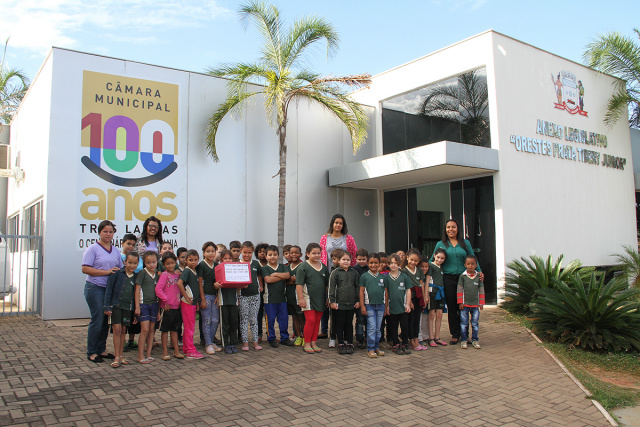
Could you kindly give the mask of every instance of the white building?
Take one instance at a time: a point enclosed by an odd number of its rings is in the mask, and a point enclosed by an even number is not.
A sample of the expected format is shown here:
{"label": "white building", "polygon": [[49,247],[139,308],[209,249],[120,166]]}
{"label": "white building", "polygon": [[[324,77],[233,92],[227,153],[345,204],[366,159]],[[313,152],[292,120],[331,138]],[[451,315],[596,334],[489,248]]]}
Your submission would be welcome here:
{"label": "white building", "polygon": [[[492,31],[488,31],[374,77],[371,88],[355,92],[354,97],[369,108],[371,120],[367,145],[353,156],[348,134],[336,120],[318,108],[301,101],[289,120],[285,241],[303,246],[321,237],[335,211],[343,213],[359,247],[390,252],[415,246],[430,254],[449,216],[460,220],[486,274],[489,301],[498,302],[506,262],[522,256],[551,254],[580,259],[587,265],[611,265],[622,244],[636,244],[635,191],[629,129],[624,119],[609,129],[601,123],[615,79]],[[202,146],[207,119],[226,96],[225,80],[200,74],[54,48],[46,59],[11,126],[12,163],[25,171],[24,181],[9,180],[7,213],[14,232],[28,216],[31,229],[44,235],[42,313],[45,319],[88,316],[80,267],[83,250],[98,236],[94,228],[105,217],[117,223],[117,237],[136,230],[153,213],[163,221],[164,235],[176,245],[199,249],[205,240],[227,243],[231,241],[276,242],[277,204],[277,135],[267,124],[260,102],[250,107],[242,119],[224,121],[218,135],[219,163],[213,163]]]}

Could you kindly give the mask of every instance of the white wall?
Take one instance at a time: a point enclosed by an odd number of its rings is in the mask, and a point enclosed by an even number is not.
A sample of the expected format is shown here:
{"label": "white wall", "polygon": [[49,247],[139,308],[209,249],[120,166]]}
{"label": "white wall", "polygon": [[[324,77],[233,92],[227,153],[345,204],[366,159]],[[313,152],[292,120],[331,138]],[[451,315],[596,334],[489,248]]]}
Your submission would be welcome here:
{"label": "white wall", "polygon": [[[613,89],[613,78],[501,35],[494,33],[495,65],[495,95],[499,102],[494,102],[492,106],[497,112],[498,120],[492,122],[492,139],[499,144],[500,171],[495,178],[496,196],[496,210],[502,210],[504,233],[504,263],[517,258],[534,254],[542,256],[564,254],[566,261],[577,258],[587,265],[610,265],[615,260],[609,255],[620,251],[621,244],[635,245],[636,237],[634,189],[628,126],[625,116],[611,130],[603,124],[606,102]],[[624,171],[547,156],[518,151],[510,141],[510,135],[520,135],[588,149],[626,158],[627,164]],[[585,87],[584,108],[588,116],[574,115],[554,107],[556,99],[553,78],[562,70],[573,72]],[[537,119],[606,135],[608,139],[608,149],[536,134]]]}

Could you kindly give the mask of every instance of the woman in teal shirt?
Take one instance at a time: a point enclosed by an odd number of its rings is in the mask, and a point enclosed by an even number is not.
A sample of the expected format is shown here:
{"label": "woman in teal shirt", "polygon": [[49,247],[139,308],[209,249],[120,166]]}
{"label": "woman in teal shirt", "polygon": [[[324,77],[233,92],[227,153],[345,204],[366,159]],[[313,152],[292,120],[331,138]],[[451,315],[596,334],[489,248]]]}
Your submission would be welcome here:
{"label": "woman in teal shirt", "polygon": [[[457,285],[459,277],[465,270],[464,260],[467,255],[474,255],[470,242],[462,237],[461,230],[457,221],[452,218],[446,222],[442,240],[436,244],[434,251],[440,248],[444,249],[447,255],[446,259],[442,265],[445,296],[447,305],[449,329],[452,337],[450,343],[453,345],[457,344],[460,336],[460,321],[459,317],[460,313],[457,302]],[[478,264],[477,269],[479,272],[482,281],[484,277]],[[432,255],[431,260],[432,263],[435,257]]]}

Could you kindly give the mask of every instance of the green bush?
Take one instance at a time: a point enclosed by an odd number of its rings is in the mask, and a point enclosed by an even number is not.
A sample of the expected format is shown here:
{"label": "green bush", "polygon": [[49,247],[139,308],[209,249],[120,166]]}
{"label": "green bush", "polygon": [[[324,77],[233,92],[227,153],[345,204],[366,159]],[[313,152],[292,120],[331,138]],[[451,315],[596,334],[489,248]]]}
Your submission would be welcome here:
{"label": "green bush", "polygon": [[626,283],[631,283],[636,287],[640,288],[640,255],[636,249],[630,246],[623,245],[624,253],[619,253],[612,255],[617,258],[618,265],[614,268],[622,273],[620,275],[620,280],[622,280]]}
{"label": "green bush", "polygon": [[[523,257],[519,260],[514,260],[507,264],[507,268],[512,271],[507,272],[505,279],[505,300],[502,304],[503,308],[514,313],[524,315],[530,315],[530,310],[529,305],[541,289],[545,289],[553,286],[554,280],[565,282],[569,276],[574,274],[581,269],[582,265],[578,259],[571,262],[563,269],[562,264],[564,256],[560,255],[554,264],[550,254],[545,262],[540,256],[532,255],[529,260]],[[587,274],[594,270],[588,269],[581,274]]]}
{"label": "green bush", "polygon": [[618,351],[632,349],[640,350],[640,304],[637,300],[640,290],[634,287],[630,288],[625,283],[614,279],[605,284],[604,274],[598,278],[594,272],[587,278],[582,278],[579,272],[569,277],[568,284],[555,278],[554,286],[539,290],[534,300],[530,305],[533,317],[532,321],[534,330],[558,341],[587,349],[598,350],[613,350]]}

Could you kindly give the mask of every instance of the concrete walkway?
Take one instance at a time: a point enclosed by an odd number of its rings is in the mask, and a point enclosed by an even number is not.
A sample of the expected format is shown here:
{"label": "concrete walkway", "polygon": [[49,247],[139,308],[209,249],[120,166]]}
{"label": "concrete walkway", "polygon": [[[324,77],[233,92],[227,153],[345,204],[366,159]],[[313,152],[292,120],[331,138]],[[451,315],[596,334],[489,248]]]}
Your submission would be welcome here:
{"label": "concrete walkway", "polygon": [[[325,352],[307,356],[299,347],[271,349],[233,355],[217,354],[201,360],[159,360],[160,351],[154,350],[155,361],[149,365],[133,364],[114,369],[107,364],[92,364],[85,359],[86,327],[58,326],[30,317],[0,318],[0,426],[212,426],[328,425],[335,426],[500,426],[504,427],[537,426],[610,426],[605,418],[547,354],[518,324],[505,322],[500,309],[488,308],[481,314],[480,332],[481,350],[447,346],[402,356],[387,352],[386,358],[368,359],[364,350],[342,356],[326,348],[328,340],[320,340]],[[136,356],[129,351],[127,359],[134,361]]]}

